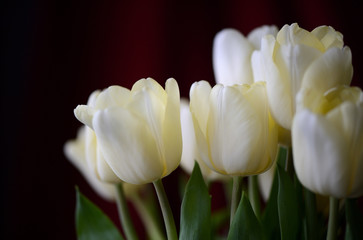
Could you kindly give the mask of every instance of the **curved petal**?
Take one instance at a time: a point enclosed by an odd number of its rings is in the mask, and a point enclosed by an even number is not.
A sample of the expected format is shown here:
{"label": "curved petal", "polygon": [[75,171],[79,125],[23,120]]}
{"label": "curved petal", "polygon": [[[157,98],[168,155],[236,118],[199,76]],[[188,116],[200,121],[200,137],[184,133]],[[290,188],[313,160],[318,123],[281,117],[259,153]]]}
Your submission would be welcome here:
{"label": "curved petal", "polygon": [[102,154],[111,168],[119,178],[128,183],[137,184],[149,183],[161,178],[165,168],[161,162],[161,156],[152,133],[146,124],[144,120],[140,119],[130,112],[121,108],[109,108],[109,109],[98,111],[95,115],[93,122],[94,128]]}
{"label": "curved petal", "polygon": [[225,85],[229,85],[247,83],[253,83],[252,72],[250,60],[251,55],[254,48],[252,44],[239,32],[233,29],[225,29],[218,33],[214,39],[213,48],[213,67],[215,75],[216,82],[221,83]]}
{"label": "curved petal", "polygon": [[331,48],[326,51],[322,56],[313,61],[309,67],[306,71],[302,83],[302,87],[307,88],[314,88],[321,91],[322,93],[330,89],[339,85],[349,85],[352,79],[353,72],[351,51],[347,46],[343,49],[335,48]]}
{"label": "curved petal", "polygon": [[86,105],[78,105],[74,110],[74,114],[77,119],[84,124],[93,129],[93,125],[92,123],[93,117],[96,111],[95,109]]}
{"label": "curved petal", "polygon": [[75,140],[67,141],[64,147],[64,152],[66,156],[77,169],[78,169],[94,190],[99,195],[106,200],[111,201],[115,200],[115,193],[114,186],[100,181],[92,171],[88,167],[85,157],[85,133],[86,127],[81,127],[77,135],[77,139]]}
{"label": "curved petal", "polygon": [[255,49],[259,50],[261,47],[261,39],[266,35],[271,35],[275,37],[276,36],[278,32],[278,28],[274,25],[269,26],[267,25],[263,25],[263,26],[256,28],[249,33],[247,37],[247,38],[253,45]]}
{"label": "curved petal", "polygon": [[165,90],[167,94],[167,98],[165,110],[165,117],[163,122],[163,126],[162,135],[165,157],[166,168],[163,176],[167,175],[177,168],[181,160],[182,148],[182,138],[180,118],[180,97],[178,85],[175,79],[167,79],[165,86]]}
{"label": "curved petal", "polygon": [[311,32],[311,33],[315,35],[321,42],[324,45],[325,49],[331,48],[332,47],[343,48],[344,43],[343,40],[343,36],[340,32],[336,31],[335,30],[335,29],[329,26],[320,26],[316,28]]}
{"label": "curved petal", "polygon": [[323,45],[315,35],[302,28],[299,27],[298,24],[294,23],[295,24],[287,25],[283,26],[283,27],[278,33],[276,37],[277,41],[282,45],[305,45],[318,50],[321,52],[325,52],[325,48]]}
{"label": "curved petal", "polygon": [[120,178],[115,174],[108,164],[104,158],[102,153],[99,147],[97,147],[97,170],[100,180],[104,181],[102,182],[112,183],[114,183],[113,184],[122,182]]}
{"label": "curved petal", "polygon": [[208,122],[207,133],[212,159],[212,164],[217,171],[225,174],[234,175],[247,175],[256,173],[248,172],[249,166],[254,159],[255,155],[254,146],[258,145],[261,134],[261,121],[256,112],[246,99],[243,98],[239,91],[231,87],[225,87],[218,85],[211,90],[210,101],[211,108]]}
{"label": "curved petal", "polygon": [[148,79],[141,79],[136,82],[132,87],[131,92],[135,93],[136,92],[141,91],[144,89],[148,89],[148,91],[153,92],[160,100],[162,102],[165,104],[167,99],[167,96],[165,91],[162,87],[158,82],[151,78],[146,78]]}
{"label": "curved petal", "polygon": [[323,195],[328,195],[340,198],[344,197],[349,183],[346,175],[348,165],[344,160],[349,154],[346,141],[341,136],[342,132],[336,129],[336,126],[322,116],[314,114],[308,110],[304,110],[295,115],[292,130],[294,164],[297,175],[302,184],[312,191],[319,193]]}
{"label": "curved petal", "polygon": [[209,83],[205,81],[198,81],[200,82],[196,82],[191,86],[190,93],[190,110],[194,117],[197,121],[197,124],[201,130],[204,135],[205,137],[206,135],[207,122],[208,118],[210,105],[209,107],[209,96],[211,91],[211,87]]}
{"label": "curved petal", "polygon": [[346,147],[350,147],[347,150],[348,155],[340,161],[346,161],[347,168],[346,169],[345,176],[349,179],[348,184],[346,187],[346,196],[355,197],[363,195],[363,177],[361,173],[363,169],[363,124],[363,101],[357,105],[354,103],[346,101],[338,107],[329,112],[326,117],[334,125],[336,129],[340,129],[342,134],[341,138],[346,142]]}
{"label": "curved petal", "polygon": [[96,109],[104,109],[110,107],[125,106],[129,100],[130,96],[130,90],[127,89],[123,87],[117,86],[111,86],[99,93],[99,94],[95,100],[94,104]]}

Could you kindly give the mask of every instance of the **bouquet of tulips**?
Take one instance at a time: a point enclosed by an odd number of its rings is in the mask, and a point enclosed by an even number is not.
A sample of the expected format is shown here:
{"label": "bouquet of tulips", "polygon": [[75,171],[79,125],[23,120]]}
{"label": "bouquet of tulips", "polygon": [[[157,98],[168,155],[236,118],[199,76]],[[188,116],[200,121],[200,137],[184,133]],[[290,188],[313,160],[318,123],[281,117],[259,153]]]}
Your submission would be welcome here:
{"label": "bouquet of tulips", "polygon": [[[98,193],[106,199],[117,202],[123,232],[127,239],[139,239],[138,234],[128,212],[127,201],[133,204],[143,222],[149,239],[338,239],[363,239],[363,224],[357,198],[363,195],[363,94],[361,89],[350,86],[353,74],[351,50],[344,44],[342,34],[327,26],[320,26],[310,32],[293,24],[283,26],[280,30],[273,26],[263,26],[254,30],[246,37],[234,29],[224,29],[215,36],[213,50],[213,66],[217,84],[212,87],[208,81],[198,81],[191,86],[189,100],[180,98],[178,84],[175,79],[167,79],[164,88],[151,78],[141,79],[134,84],[131,90],[118,86],[113,86],[101,91],[97,90],[90,95],[87,105],[78,105],[74,111],[76,118],[83,124],[76,139],[65,143],[65,154],[83,174]],[[78,239],[123,239],[123,235],[102,211],[77,190],[76,226]],[[190,176],[186,184],[180,184],[183,194],[180,209],[180,226],[176,227],[173,215],[161,180],[180,165]],[[223,211],[211,211],[211,200],[210,183],[219,181],[226,189],[225,193],[230,202]],[[150,191],[148,183],[153,183],[165,224],[160,223],[153,198],[154,192]]]}

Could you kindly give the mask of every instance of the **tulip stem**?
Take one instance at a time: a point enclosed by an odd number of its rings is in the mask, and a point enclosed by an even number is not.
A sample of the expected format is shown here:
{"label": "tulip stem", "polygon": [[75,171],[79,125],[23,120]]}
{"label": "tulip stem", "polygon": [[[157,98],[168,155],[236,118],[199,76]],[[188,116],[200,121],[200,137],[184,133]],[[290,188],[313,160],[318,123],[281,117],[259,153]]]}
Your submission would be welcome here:
{"label": "tulip stem", "polygon": [[242,177],[238,176],[233,176],[232,196],[231,203],[230,221],[230,226],[232,223],[232,221],[238,206],[241,196],[241,185]]}
{"label": "tulip stem", "polygon": [[170,240],[177,240],[178,238],[175,224],[173,216],[170,205],[169,204],[161,179],[158,180],[153,182],[154,187],[156,191],[158,197],[164,220],[166,230],[167,234],[167,239]]}
{"label": "tulip stem", "polygon": [[338,219],[339,209],[339,201],[337,198],[331,197],[330,196],[329,214],[328,231],[327,236],[327,240],[336,240],[337,238]]}
{"label": "tulip stem", "polygon": [[258,176],[256,175],[252,176],[249,176],[248,183],[248,192],[249,192],[248,196],[255,214],[258,219],[260,219],[261,207],[259,195],[258,180]]}
{"label": "tulip stem", "polygon": [[127,239],[135,240],[138,239],[137,235],[132,222],[129,211],[128,212],[127,200],[126,200],[123,188],[123,183],[118,183],[120,184],[116,184],[116,188],[117,192],[116,197],[118,210],[121,223]]}

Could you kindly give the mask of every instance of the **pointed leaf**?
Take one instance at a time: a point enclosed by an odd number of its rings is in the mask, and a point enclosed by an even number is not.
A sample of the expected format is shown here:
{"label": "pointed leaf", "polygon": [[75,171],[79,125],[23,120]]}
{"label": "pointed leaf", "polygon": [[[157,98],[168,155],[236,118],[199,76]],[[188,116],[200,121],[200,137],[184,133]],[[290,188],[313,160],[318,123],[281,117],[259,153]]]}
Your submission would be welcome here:
{"label": "pointed leaf", "polygon": [[95,205],[76,189],[76,196],[77,200],[76,209],[76,228],[78,240],[97,240],[101,239],[106,240],[121,240],[123,239],[120,233],[116,227],[110,219]]}
{"label": "pointed leaf", "polygon": [[302,218],[300,212],[302,207],[299,203],[298,192],[294,185],[293,180],[289,176],[287,172],[277,163],[277,170],[279,182],[278,196],[277,201],[278,208],[281,237],[282,240],[287,239],[298,239],[300,231],[300,227],[302,226]]}
{"label": "pointed leaf", "polygon": [[208,190],[201,173],[199,166],[197,162],[196,162],[191,176],[186,186],[181,208],[180,231],[180,239],[185,239],[189,240],[194,239],[211,239],[211,199]]}
{"label": "pointed leaf", "polygon": [[257,240],[264,239],[263,229],[260,223],[255,215],[251,205],[249,201],[244,192],[243,191],[242,197],[234,217],[232,223],[228,236],[228,240],[249,239],[255,239]]}

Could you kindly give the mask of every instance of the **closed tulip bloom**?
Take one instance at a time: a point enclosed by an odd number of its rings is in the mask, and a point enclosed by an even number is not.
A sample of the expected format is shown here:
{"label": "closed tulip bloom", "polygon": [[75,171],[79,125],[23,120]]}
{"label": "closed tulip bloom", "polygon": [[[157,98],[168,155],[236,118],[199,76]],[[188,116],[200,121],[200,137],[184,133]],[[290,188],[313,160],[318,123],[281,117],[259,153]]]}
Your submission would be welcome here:
{"label": "closed tulip bloom", "polygon": [[116,175],[123,181],[134,184],[150,183],[168,175],[179,165],[182,148],[182,142],[180,120],[180,105],[179,91],[177,83],[174,79],[167,79],[165,86],[165,90],[152,78],[138,80],[133,86],[131,90],[117,86],[112,86],[103,91],[96,97],[94,106],[84,105],[79,105],[75,110],[76,118],[94,130],[99,148],[105,160]]}
{"label": "closed tulip bloom", "polygon": [[301,93],[302,103],[305,107],[300,110],[296,115],[293,122],[292,131],[294,164],[297,175],[302,184],[307,188],[314,192],[324,195],[328,195],[337,198],[354,197],[358,197],[363,195],[363,149],[363,96],[362,91],[358,88],[339,87],[329,91],[322,96],[314,96],[314,92],[307,92]]}
{"label": "closed tulip bloom", "polygon": [[245,83],[249,84],[253,83],[251,63],[251,57],[253,50],[260,50],[261,38],[266,35],[269,34],[276,36],[278,29],[274,26],[263,26],[253,30],[247,37],[243,36],[240,32],[234,29],[225,29],[221,31],[215,36],[213,46],[213,65],[216,82],[226,85],[241,84]]}
{"label": "closed tulip bloom", "polygon": [[290,130],[293,117],[296,111],[296,104],[295,99],[297,94],[301,88],[314,88],[322,93],[334,87],[341,85],[349,85],[351,81],[353,71],[351,59],[351,52],[349,48],[344,46],[342,34],[327,26],[320,26],[309,32],[301,28],[296,23],[291,25],[285,25],[278,33],[275,39],[271,34],[263,37],[261,43],[261,50],[253,52],[252,61],[253,76],[256,81],[265,81],[272,115],[283,128]]}
{"label": "closed tulip bloom", "polygon": [[69,160],[81,173],[95,191],[97,193],[103,198],[110,201],[115,201],[116,191],[113,184],[106,183],[100,180],[96,175],[89,167],[87,163],[85,153],[86,153],[85,148],[85,144],[86,126],[79,129],[76,139],[67,141],[64,146],[64,153]]}
{"label": "closed tulip bloom", "polygon": [[277,145],[277,135],[275,125],[269,114],[269,111],[264,83],[256,83],[251,85],[239,85],[229,86],[217,85],[212,89],[208,82],[204,81],[200,81],[193,84],[190,91],[190,110],[192,114],[198,149],[200,157],[207,166],[216,171],[222,174],[240,176],[252,175],[261,173],[269,169],[274,162]]}
{"label": "closed tulip bloom", "polygon": [[190,112],[189,105],[189,101],[182,98],[180,104],[180,110],[181,124],[183,144],[183,148],[181,160],[180,165],[188,174],[192,173],[196,160],[197,161],[201,170],[203,177],[207,180],[215,180],[225,178],[225,176],[215,172],[206,165],[200,158],[195,135],[192,116]]}

